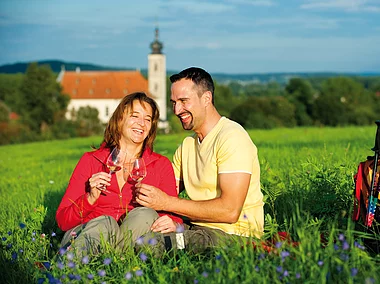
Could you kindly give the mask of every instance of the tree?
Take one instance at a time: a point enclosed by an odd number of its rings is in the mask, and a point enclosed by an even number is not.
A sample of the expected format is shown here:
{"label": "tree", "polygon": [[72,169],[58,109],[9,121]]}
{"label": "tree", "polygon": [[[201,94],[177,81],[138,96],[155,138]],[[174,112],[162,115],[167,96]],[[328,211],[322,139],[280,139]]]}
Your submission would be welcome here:
{"label": "tree", "polygon": [[57,83],[53,73],[48,65],[38,66],[38,63],[31,63],[28,68],[20,86],[20,94],[22,95],[22,99],[17,107],[17,111],[20,115],[24,124],[29,126],[35,132],[40,133],[44,126],[50,127],[54,123],[56,119],[62,119],[62,113],[65,113],[68,104],[70,99],[68,95],[63,95],[61,92],[61,86]]}
{"label": "tree", "polygon": [[312,114],[314,99],[313,100],[314,91],[310,83],[306,80],[299,78],[292,78],[289,82],[285,87],[286,95],[285,95],[288,99],[295,107],[295,118],[298,126],[311,125],[312,123],[312,117],[311,119]]}
{"label": "tree", "polygon": [[353,79],[345,77],[335,77],[329,79],[323,83],[321,93],[316,100],[313,111],[314,118],[322,124],[332,126],[339,126],[351,124],[368,124],[367,119],[363,119],[363,115],[372,117],[372,115],[367,112],[364,113],[359,111],[364,107],[374,108],[367,104],[371,101],[368,97],[368,93],[364,91],[364,87]]}
{"label": "tree", "polygon": [[98,117],[99,113],[97,109],[89,106],[85,106],[87,107],[80,107],[76,113],[75,115],[75,119],[77,126],[77,131],[78,135],[83,137],[92,135],[96,135],[100,134],[103,129],[101,122]]}

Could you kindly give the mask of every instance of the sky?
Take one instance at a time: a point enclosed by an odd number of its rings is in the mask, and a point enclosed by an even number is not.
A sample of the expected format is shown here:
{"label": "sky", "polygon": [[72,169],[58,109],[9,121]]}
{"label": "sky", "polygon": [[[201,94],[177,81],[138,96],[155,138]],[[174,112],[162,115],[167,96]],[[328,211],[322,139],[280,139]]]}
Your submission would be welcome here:
{"label": "sky", "polygon": [[150,43],[154,40],[155,28],[159,27],[159,39],[163,43],[167,69],[177,71],[192,66],[202,67],[210,72],[233,74],[293,72],[380,72],[380,0],[191,0],[64,0],[0,0],[0,65],[54,59],[70,62],[88,63],[121,68],[147,69],[147,56],[151,52]]}

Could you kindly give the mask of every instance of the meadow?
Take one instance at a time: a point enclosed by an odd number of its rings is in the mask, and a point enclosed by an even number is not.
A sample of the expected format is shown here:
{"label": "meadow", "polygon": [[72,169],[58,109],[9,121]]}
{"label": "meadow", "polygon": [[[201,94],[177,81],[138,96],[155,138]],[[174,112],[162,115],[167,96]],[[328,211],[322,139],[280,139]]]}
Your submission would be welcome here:
{"label": "meadow", "polygon": [[[172,251],[160,258],[155,258],[149,250],[121,254],[104,245],[104,253],[77,260],[70,252],[60,252],[59,243],[63,233],[59,230],[55,221],[55,213],[76,163],[84,152],[91,151],[91,145],[98,146],[102,137],[94,137],[0,146],[0,283],[7,283],[220,283],[380,283],[379,267],[380,256],[367,248],[362,241],[372,238],[380,242],[380,236],[367,234],[361,226],[351,221],[354,182],[353,178],[359,163],[371,155],[376,131],[376,124],[372,126],[336,128],[306,128],[259,130],[250,130],[249,134],[259,150],[262,190],[265,196],[265,234],[262,240],[252,240],[245,246],[220,247],[202,254],[188,254],[184,251]],[[171,159],[175,149],[188,133],[157,136],[155,150]],[[284,238],[279,238],[277,232],[288,232]]]}

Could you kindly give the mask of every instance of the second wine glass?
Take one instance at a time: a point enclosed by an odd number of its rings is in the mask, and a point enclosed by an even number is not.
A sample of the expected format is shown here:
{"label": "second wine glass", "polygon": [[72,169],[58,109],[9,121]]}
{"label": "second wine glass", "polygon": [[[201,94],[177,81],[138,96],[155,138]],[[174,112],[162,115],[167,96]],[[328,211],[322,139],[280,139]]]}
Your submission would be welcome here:
{"label": "second wine glass", "polygon": [[131,164],[130,177],[137,183],[141,182],[146,176],[147,173],[145,163],[143,158],[138,158],[132,161],[131,160]]}

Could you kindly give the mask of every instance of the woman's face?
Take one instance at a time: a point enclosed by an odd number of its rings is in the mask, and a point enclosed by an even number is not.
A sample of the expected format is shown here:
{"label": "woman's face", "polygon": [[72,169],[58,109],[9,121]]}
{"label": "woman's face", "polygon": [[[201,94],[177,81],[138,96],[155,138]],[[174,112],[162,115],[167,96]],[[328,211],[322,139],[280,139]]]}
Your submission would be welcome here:
{"label": "woman's face", "polygon": [[142,144],[149,133],[151,129],[152,125],[152,108],[148,103],[144,102],[140,103],[139,100],[134,100],[131,108],[125,112],[123,121],[121,127],[121,139],[127,143]]}

